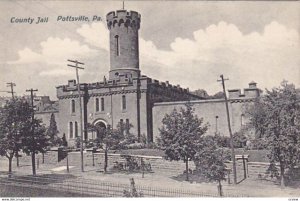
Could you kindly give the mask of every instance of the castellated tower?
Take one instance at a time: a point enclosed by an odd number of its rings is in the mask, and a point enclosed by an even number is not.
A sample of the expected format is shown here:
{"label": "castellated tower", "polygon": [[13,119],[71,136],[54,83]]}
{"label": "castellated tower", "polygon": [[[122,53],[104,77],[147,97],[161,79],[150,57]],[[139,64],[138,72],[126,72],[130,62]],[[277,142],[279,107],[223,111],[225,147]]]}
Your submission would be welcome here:
{"label": "castellated tower", "polygon": [[107,26],[110,32],[110,64],[109,79],[112,80],[119,79],[120,77],[124,77],[130,79],[134,78],[139,77],[140,73],[139,66],[139,53],[138,32],[140,27],[140,23],[141,17],[139,13],[134,11],[118,10],[116,12],[114,11],[108,13],[106,17],[107,21]]}

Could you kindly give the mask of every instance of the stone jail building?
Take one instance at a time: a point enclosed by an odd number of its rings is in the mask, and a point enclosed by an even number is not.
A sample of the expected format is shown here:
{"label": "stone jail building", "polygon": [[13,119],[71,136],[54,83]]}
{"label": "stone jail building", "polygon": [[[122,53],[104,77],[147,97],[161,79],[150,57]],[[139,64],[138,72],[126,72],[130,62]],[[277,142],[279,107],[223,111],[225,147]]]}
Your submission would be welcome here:
{"label": "stone jail building", "polygon": [[[119,10],[108,13],[106,17],[108,30],[110,35],[110,66],[108,78],[104,77],[103,80],[95,83],[80,83],[80,95],[77,91],[77,84],[75,80],[69,80],[66,85],[57,86],[58,110],[56,114],[56,119],[61,137],[65,133],[68,141],[72,143],[80,134],[80,123],[79,96],[82,100],[82,106],[84,139],[91,139],[96,137],[93,132],[88,132],[87,126],[88,124],[106,127],[109,125],[115,128],[119,122],[127,127],[130,123],[133,127],[129,130],[138,137],[144,134],[147,138],[148,142],[153,142],[158,135],[158,128],[161,127],[161,121],[164,115],[170,112],[175,108],[183,106],[185,102],[190,101],[195,109],[197,115],[204,118],[204,122],[209,122],[210,126],[209,133],[223,130],[227,132],[227,127],[224,100],[203,100],[199,97],[190,93],[188,89],[184,89],[177,85],[171,85],[168,81],[163,82],[153,79],[141,74],[139,62],[139,31],[141,23],[141,15],[134,11]],[[243,118],[242,105],[246,102],[251,101],[260,95],[255,83],[250,83],[249,88],[245,89],[243,94],[238,90],[230,90],[229,92],[231,119],[233,127],[233,131],[238,131],[241,127],[243,123]]]}

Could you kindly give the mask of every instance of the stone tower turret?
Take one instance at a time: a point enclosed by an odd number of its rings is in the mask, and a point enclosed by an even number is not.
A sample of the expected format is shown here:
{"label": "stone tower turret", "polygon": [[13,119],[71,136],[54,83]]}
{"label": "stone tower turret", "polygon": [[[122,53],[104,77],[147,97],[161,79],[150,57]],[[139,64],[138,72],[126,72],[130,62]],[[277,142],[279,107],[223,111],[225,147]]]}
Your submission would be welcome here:
{"label": "stone tower turret", "polygon": [[114,11],[108,13],[106,17],[107,21],[107,26],[110,32],[110,63],[109,80],[117,79],[121,76],[124,76],[129,79],[140,76],[139,63],[139,50],[138,35],[138,31],[140,27],[140,23],[141,17],[139,13],[134,11],[118,10],[116,12]]}

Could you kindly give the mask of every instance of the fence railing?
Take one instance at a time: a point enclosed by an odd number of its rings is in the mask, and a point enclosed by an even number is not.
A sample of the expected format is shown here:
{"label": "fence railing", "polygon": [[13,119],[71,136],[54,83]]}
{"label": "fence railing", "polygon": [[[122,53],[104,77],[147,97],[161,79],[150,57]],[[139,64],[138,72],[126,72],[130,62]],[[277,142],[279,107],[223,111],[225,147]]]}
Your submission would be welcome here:
{"label": "fence railing", "polygon": [[[19,187],[38,189],[46,189],[64,192],[76,193],[76,194],[84,196],[107,197],[124,197],[124,190],[128,191],[131,187],[130,185],[108,182],[93,180],[74,178],[70,178],[58,175],[54,176],[49,174],[50,175],[31,176],[17,175],[13,175],[9,178],[3,175],[0,178],[0,185],[15,185]],[[135,187],[137,191],[141,193],[145,197],[218,197],[218,194],[196,191],[189,191],[184,189],[166,188],[155,187],[136,185]],[[230,197],[245,197],[245,195],[224,195]]]}

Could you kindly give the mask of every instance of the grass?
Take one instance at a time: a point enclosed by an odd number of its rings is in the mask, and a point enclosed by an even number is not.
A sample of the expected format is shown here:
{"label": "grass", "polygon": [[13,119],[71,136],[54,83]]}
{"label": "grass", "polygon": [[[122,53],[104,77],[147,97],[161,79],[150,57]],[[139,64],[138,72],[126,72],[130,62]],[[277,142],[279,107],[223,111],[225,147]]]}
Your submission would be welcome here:
{"label": "grass", "polygon": [[82,195],[80,194],[68,192],[54,191],[56,190],[47,189],[43,189],[27,187],[11,185],[0,185],[0,193],[1,197],[82,197]]}

